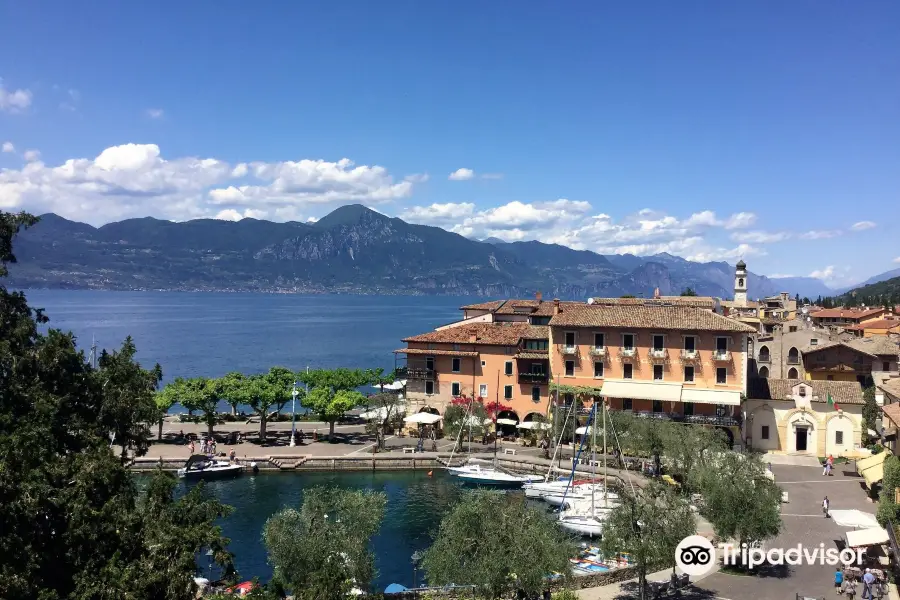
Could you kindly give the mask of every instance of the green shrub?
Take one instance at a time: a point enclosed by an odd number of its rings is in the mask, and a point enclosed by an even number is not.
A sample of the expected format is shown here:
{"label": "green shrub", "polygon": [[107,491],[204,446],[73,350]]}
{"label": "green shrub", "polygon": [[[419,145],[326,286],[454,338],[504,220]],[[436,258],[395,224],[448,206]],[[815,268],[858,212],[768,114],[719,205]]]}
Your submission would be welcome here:
{"label": "green shrub", "polygon": [[567,589],[556,592],[552,594],[552,600],[580,600],[576,592]]}

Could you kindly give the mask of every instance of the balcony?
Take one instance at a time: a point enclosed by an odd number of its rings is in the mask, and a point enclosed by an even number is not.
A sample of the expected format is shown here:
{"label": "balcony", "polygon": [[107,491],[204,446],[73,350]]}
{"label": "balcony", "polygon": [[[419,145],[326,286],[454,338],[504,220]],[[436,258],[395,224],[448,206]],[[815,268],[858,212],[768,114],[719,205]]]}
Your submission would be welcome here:
{"label": "balcony", "polygon": [[673,421],[690,424],[695,424],[719,426],[740,426],[742,419],[738,416],[695,415],[686,415],[675,413],[656,412],[646,411],[633,412],[636,417]]}
{"label": "balcony", "polygon": [[539,384],[544,384],[548,383],[549,379],[548,373],[542,372],[519,372],[518,377],[520,383]]}
{"label": "balcony", "polygon": [[633,359],[637,357],[637,349],[634,347],[621,347],[619,351],[619,356],[623,359]]}
{"label": "balcony", "polygon": [[578,350],[577,346],[572,346],[562,345],[561,350],[562,354],[567,355],[574,355],[578,354]]}
{"label": "balcony", "polygon": [[590,346],[590,355],[597,357],[603,357],[607,356],[607,348],[604,346]]}
{"label": "balcony", "polygon": [[431,369],[415,367],[403,367],[395,369],[395,378],[398,379],[425,380],[433,380],[435,377],[435,371]]}
{"label": "balcony", "polygon": [[727,350],[722,350],[718,349],[714,351],[713,357],[714,361],[719,362],[731,362],[731,352]]}
{"label": "balcony", "polygon": [[700,357],[699,351],[695,349],[691,350],[687,349],[681,349],[681,360],[685,362],[691,362],[698,361]]}
{"label": "balcony", "polygon": [[663,348],[651,348],[648,352],[648,357],[651,362],[655,363],[668,362],[668,354],[667,349]]}
{"label": "balcony", "polygon": [[771,359],[770,354],[766,353],[767,354],[760,354],[758,359],[757,359],[759,363],[770,363]]}
{"label": "balcony", "polygon": [[789,356],[787,360],[787,364],[790,365],[799,365],[800,361],[799,357],[795,356]]}

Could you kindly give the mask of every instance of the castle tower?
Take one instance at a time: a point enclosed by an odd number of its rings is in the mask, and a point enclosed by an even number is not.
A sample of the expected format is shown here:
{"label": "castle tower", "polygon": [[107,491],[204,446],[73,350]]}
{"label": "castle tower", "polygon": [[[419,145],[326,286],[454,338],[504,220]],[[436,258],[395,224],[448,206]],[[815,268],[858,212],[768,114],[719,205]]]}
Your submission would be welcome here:
{"label": "castle tower", "polygon": [[747,306],[747,276],[746,265],[743,260],[738,260],[740,261],[736,264],[734,294],[734,301],[736,306],[745,307]]}

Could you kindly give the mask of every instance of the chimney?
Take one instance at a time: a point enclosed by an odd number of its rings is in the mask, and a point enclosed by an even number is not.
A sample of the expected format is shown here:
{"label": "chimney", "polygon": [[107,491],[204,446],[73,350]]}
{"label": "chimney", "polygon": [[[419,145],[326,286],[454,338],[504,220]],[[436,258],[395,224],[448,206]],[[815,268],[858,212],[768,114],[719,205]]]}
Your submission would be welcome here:
{"label": "chimney", "polygon": [[477,335],[475,334],[471,334],[469,339],[470,343],[474,343],[473,344],[477,342]]}
{"label": "chimney", "polygon": [[560,301],[558,298],[554,298],[553,302],[554,304],[553,314],[557,316],[560,312]]}
{"label": "chimney", "polygon": [[654,291],[654,299],[659,299],[661,295],[660,292],[660,290],[657,286]]}
{"label": "chimney", "polygon": [[542,302],[542,295],[541,291],[537,291],[535,295],[535,298],[539,303]]}

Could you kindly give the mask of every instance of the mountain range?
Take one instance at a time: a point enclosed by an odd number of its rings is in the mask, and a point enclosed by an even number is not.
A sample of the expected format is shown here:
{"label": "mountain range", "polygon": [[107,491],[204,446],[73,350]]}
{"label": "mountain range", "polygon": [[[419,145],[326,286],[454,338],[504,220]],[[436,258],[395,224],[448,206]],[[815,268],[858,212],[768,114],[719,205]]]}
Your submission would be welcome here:
{"label": "mountain range", "polygon": [[[735,268],[725,262],[698,263],[667,254],[642,257],[631,255],[603,255],[535,241],[509,243],[493,238],[479,242],[436,227],[406,223],[356,204],[340,207],[315,223],[277,223],[247,218],[236,222],[210,219],[174,222],[147,217],[110,223],[97,228],[45,213],[37,225],[17,235],[13,248],[19,262],[10,267],[10,286],[21,288],[140,290],[200,290],[323,293],[433,294],[501,297],[526,296],[540,290],[547,296],[581,299],[591,296],[651,295],[657,287],[663,295],[678,294],[688,286],[699,294],[732,298]],[[816,278],[770,278],[749,273],[749,295],[755,299],[783,291],[813,298],[835,293]]]}

